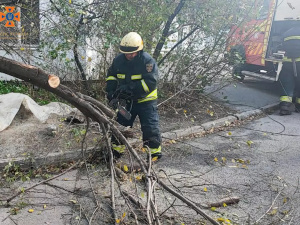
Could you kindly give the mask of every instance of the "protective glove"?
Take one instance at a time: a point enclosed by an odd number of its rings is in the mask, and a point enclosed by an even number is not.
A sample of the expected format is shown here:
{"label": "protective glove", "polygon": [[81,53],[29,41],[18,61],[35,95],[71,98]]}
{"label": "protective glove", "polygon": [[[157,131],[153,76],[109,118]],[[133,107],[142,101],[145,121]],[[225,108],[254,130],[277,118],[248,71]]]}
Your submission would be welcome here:
{"label": "protective glove", "polygon": [[113,108],[115,111],[118,107],[118,99],[114,98],[109,102],[109,106]]}
{"label": "protective glove", "polygon": [[121,85],[117,90],[116,92],[118,93],[118,98],[123,99],[130,99],[132,96],[132,91],[130,90],[128,85]]}
{"label": "protective glove", "polygon": [[114,96],[113,92],[109,92],[111,93],[107,93],[107,99],[109,103],[114,97]]}

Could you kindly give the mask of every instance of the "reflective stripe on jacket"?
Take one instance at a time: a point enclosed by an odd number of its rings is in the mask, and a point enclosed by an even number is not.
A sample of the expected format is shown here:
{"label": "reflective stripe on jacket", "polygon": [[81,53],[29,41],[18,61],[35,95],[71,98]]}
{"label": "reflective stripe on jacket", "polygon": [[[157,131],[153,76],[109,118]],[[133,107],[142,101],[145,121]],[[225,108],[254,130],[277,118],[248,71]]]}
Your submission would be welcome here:
{"label": "reflective stripe on jacket", "polygon": [[130,61],[126,59],[125,54],[120,54],[114,59],[112,64],[108,71],[106,81],[107,84],[106,89],[107,93],[112,95],[117,89],[121,85],[125,85],[129,91],[133,93],[133,100],[139,103],[153,100],[157,99],[157,90],[158,70],[157,65],[154,59],[146,52],[140,51],[136,57]]}
{"label": "reflective stripe on jacket", "polygon": [[286,51],[285,52],[285,55],[284,62],[292,62],[291,58],[295,58],[298,63],[300,60],[300,25],[293,27],[288,30],[285,32],[283,34],[282,39],[283,37],[282,50]]}

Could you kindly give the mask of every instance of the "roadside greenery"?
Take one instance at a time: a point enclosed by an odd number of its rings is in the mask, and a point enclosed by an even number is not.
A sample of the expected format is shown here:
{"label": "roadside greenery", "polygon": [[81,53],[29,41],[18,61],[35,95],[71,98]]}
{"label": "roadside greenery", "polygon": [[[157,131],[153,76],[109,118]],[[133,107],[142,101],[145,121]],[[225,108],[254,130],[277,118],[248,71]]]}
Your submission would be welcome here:
{"label": "roadside greenery", "polygon": [[[125,34],[131,31],[137,31],[143,38],[146,51],[153,55],[160,67],[160,80],[161,90],[165,90],[166,85],[172,84],[173,91],[196,90],[202,91],[204,87],[217,79],[223,79],[231,69],[227,64],[226,49],[230,29],[232,25],[242,26],[244,19],[255,15],[254,7],[254,0],[234,0],[218,1],[186,0],[172,1],[168,0],[128,1],[119,0],[111,1],[103,1],[99,0],[87,1],[75,0],[69,1],[51,0],[49,4],[40,8],[40,41],[35,50],[29,45],[20,44],[20,49],[12,49],[9,43],[1,41],[0,46],[7,50],[8,54],[18,54],[24,61],[38,66],[59,76],[63,80],[104,80],[106,72],[113,59],[118,53],[118,48],[120,40]],[[83,89],[88,93],[90,88],[87,82],[82,82]],[[103,89],[102,82],[97,89]],[[17,3],[22,7],[22,3]]]}
{"label": "roadside greenery", "polygon": [[56,102],[61,100],[54,94],[46,91],[46,90],[35,87],[34,88],[31,84],[21,81],[16,80],[12,80],[10,81],[0,81],[0,94],[17,93],[21,93],[29,96],[34,100],[40,105],[45,105],[51,102]]}

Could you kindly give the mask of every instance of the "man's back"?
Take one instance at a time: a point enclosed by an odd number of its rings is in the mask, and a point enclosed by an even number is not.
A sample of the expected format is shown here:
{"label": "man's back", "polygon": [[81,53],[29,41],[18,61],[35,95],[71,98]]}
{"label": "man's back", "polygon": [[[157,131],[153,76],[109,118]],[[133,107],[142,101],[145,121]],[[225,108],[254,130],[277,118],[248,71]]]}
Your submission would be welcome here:
{"label": "man's back", "polygon": [[300,26],[296,26],[286,31],[283,35],[283,49],[286,53],[285,55],[289,58],[299,58],[300,56]]}

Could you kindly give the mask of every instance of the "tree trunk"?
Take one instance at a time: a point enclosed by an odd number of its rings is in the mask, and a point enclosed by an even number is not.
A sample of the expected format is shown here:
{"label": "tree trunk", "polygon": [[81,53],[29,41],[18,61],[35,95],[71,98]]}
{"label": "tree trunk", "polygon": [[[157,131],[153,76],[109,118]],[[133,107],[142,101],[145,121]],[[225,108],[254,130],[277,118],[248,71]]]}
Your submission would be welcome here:
{"label": "tree trunk", "polygon": [[[107,117],[102,115],[94,108],[89,103],[89,102],[84,100],[84,96],[82,94],[73,92],[70,88],[61,84],[56,88],[51,88],[48,83],[49,76],[53,75],[44,71],[39,68],[29,65],[24,64],[4,57],[0,57],[0,72],[4,73],[23,80],[40,87],[48,91],[53,93],[67,101],[75,107],[79,109],[83,114],[89,117],[98,122],[106,124],[110,123]],[[110,109],[103,105],[107,109],[105,110],[111,111]]]}

